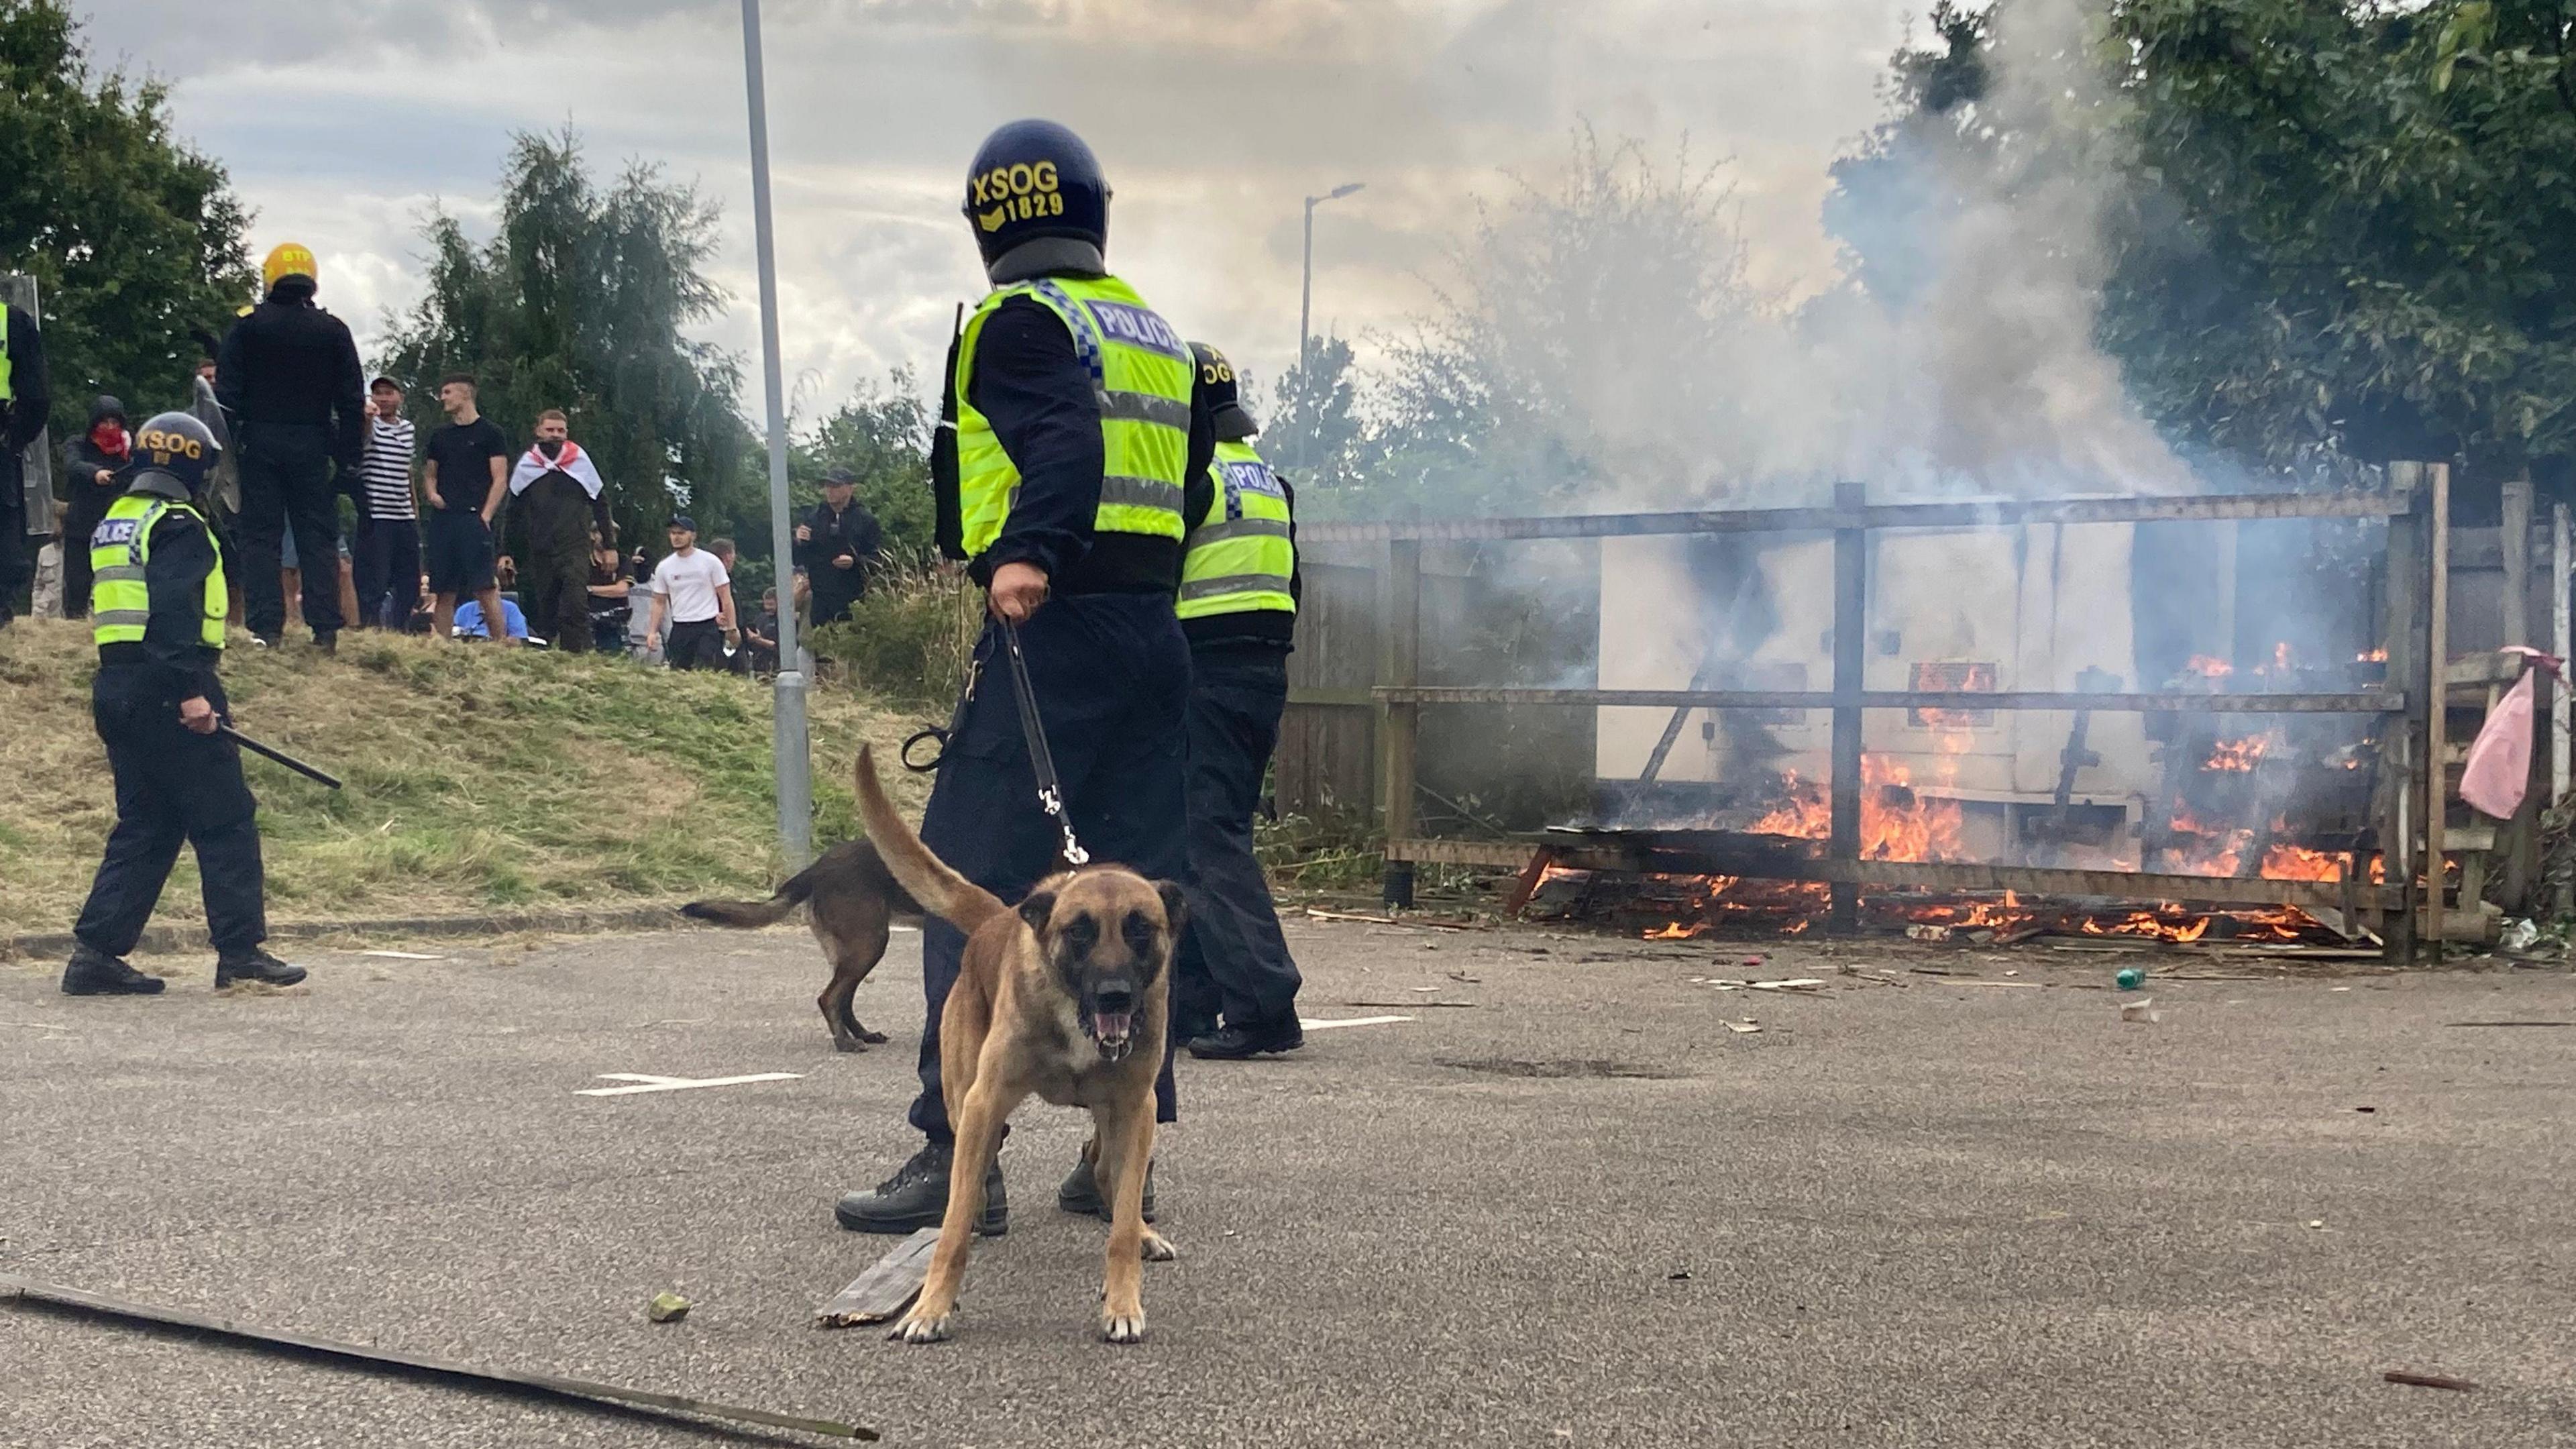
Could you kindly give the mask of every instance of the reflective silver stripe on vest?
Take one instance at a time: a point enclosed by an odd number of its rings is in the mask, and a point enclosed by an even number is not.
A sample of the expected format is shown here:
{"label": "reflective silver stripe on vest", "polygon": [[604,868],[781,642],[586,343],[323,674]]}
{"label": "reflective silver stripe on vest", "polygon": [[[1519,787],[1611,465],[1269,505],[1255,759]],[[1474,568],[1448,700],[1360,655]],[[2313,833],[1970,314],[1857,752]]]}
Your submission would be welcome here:
{"label": "reflective silver stripe on vest", "polygon": [[1115,475],[1103,477],[1100,502],[1106,506],[1128,506],[1159,509],[1178,514],[1183,506],[1183,489],[1178,485],[1151,478]]}
{"label": "reflective silver stripe on vest", "polygon": [[1103,389],[1097,395],[1103,420],[1142,422],[1170,427],[1186,432],[1191,425],[1190,408],[1187,402],[1134,391],[1116,391]]}
{"label": "reflective silver stripe on vest", "polygon": [[1291,524],[1285,520],[1246,518],[1237,520],[1199,527],[1190,532],[1187,540],[1190,547],[1195,548],[1247,537],[1272,537],[1287,538],[1291,536]]}
{"label": "reflective silver stripe on vest", "polygon": [[99,583],[122,582],[147,582],[147,569],[141,565],[120,565],[93,571],[93,581]]}
{"label": "reflective silver stripe on vest", "polygon": [[107,610],[92,614],[93,625],[100,628],[123,626],[143,627],[148,625],[150,615],[148,610]]}
{"label": "reflective silver stripe on vest", "polygon": [[1289,580],[1285,576],[1266,574],[1242,574],[1201,579],[1184,583],[1179,592],[1179,599],[1189,601],[1223,595],[1252,592],[1269,593],[1288,593]]}

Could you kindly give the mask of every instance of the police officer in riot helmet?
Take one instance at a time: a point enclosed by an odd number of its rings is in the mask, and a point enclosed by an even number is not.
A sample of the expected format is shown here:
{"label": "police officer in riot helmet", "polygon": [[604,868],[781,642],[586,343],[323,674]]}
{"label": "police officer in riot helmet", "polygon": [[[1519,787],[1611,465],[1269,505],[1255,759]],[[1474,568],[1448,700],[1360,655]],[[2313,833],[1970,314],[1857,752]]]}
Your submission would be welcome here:
{"label": "police officer in riot helmet", "polygon": [[222,450],[207,425],[185,412],[155,415],[135,435],[128,484],[88,539],[92,566],[91,619],[100,662],[93,684],[93,715],[113,772],[118,816],[87,902],[74,928],[76,944],[60,984],[67,995],[157,994],[164,983],[127,965],[184,842],[196,851],[209,933],[218,952],[217,989],[245,981],[292,986],[307,974],[265,952],[264,879],[255,809],[234,742],[216,733],[228,709],[215,669],[224,647],[228,601],[217,542],[205,515],[205,489]]}
{"label": "police officer in riot helmet", "polygon": [[[1057,867],[1062,838],[1034,797],[1034,776],[1000,653],[1002,626],[1016,625],[1072,825],[1090,853],[1157,879],[1180,880],[1187,869],[1182,758],[1190,656],[1174,610],[1189,503],[1204,498],[1216,433],[1195,392],[1196,366],[1182,337],[1106,264],[1108,185],[1088,145],[1061,124],[1023,119],[992,132],[972,161],[961,206],[993,286],[953,342],[933,468],[939,545],[987,589],[990,618],[978,646],[980,684],[970,684],[922,823],[922,838],[965,877],[1012,901]],[[946,1206],[953,1142],[941,1086],[939,1030],[946,996],[958,973],[963,938],[935,920],[924,932],[925,1023],[917,1065],[922,1086],[908,1117],[927,1143],[876,1190],[846,1193],[835,1213],[845,1229],[897,1234],[939,1224]],[[1089,1165],[1078,1164],[1057,1192],[1064,1211],[1108,1216]],[[982,1231],[1002,1231],[1008,1211],[998,1161],[986,1178]],[[1176,1118],[1167,1031],[1156,1119]]]}

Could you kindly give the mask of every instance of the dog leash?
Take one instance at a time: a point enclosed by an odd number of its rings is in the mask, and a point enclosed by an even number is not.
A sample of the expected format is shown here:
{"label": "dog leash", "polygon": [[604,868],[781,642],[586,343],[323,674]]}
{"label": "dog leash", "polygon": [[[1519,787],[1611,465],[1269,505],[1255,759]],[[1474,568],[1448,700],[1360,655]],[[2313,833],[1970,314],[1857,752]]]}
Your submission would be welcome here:
{"label": "dog leash", "polygon": [[1060,784],[1043,729],[1023,652],[1018,626],[1005,619],[1001,627],[1027,750],[1037,779],[1039,804],[1063,832],[1062,859],[1076,867],[1089,863],[1089,854],[1078,842],[1063,800]]}
{"label": "dog leash", "polygon": [[[900,760],[906,770],[917,774],[935,772],[943,765],[947,745],[964,726],[967,712],[975,697],[984,663],[983,647],[980,642],[970,658],[969,671],[963,689],[947,726],[927,725],[906,738],[899,753]],[[925,741],[935,742],[939,752],[926,760],[917,761],[914,757],[916,747]]]}

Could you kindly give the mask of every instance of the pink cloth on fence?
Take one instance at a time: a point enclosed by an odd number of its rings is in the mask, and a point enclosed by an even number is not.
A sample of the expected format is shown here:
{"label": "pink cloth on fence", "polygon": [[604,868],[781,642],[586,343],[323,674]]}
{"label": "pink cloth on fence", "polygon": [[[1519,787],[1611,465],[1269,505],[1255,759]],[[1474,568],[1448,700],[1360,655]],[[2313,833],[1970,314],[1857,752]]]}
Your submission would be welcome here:
{"label": "pink cloth on fence", "polygon": [[2534,675],[2543,669],[2556,674],[2560,661],[2527,647],[2515,646],[2510,651],[2526,655],[2529,665],[2490,713],[2467,754],[2458,798],[2496,819],[2509,819],[2517,812],[2527,792],[2536,721]]}

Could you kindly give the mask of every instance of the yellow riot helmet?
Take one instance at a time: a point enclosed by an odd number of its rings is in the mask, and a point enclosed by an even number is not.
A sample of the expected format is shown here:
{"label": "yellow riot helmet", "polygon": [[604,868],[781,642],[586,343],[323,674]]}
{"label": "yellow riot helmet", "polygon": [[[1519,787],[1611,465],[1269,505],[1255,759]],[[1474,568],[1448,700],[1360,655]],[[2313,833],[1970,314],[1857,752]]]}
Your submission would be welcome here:
{"label": "yellow riot helmet", "polygon": [[282,279],[291,276],[301,276],[310,281],[318,281],[318,265],[312,252],[302,244],[289,242],[278,245],[267,254],[262,266],[262,292],[273,290]]}

